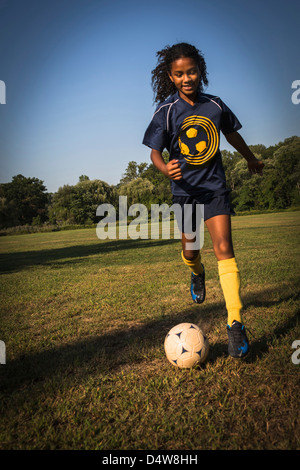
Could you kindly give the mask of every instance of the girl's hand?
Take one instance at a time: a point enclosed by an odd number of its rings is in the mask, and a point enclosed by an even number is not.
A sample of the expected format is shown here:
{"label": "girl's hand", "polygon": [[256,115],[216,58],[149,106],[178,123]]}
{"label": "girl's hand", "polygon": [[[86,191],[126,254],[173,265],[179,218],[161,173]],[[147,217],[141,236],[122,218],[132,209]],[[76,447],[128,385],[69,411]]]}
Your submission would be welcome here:
{"label": "girl's hand", "polygon": [[257,159],[252,152],[242,137],[237,131],[225,135],[228,142],[247,160],[248,166],[250,173],[262,175],[262,171],[264,166],[265,166],[263,162]]}
{"label": "girl's hand", "polygon": [[251,174],[257,174],[262,175],[263,171],[262,171],[265,165],[263,162],[255,158],[248,160],[248,168]]}
{"label": "girl's hand", "polygon": [[180,165],[178,162],[178,160],[170,160],[166,165],[165,170],[166,168],[166,172],[165,173],[168,178],[172,180],[179,180],[183,177],[182,176]]}

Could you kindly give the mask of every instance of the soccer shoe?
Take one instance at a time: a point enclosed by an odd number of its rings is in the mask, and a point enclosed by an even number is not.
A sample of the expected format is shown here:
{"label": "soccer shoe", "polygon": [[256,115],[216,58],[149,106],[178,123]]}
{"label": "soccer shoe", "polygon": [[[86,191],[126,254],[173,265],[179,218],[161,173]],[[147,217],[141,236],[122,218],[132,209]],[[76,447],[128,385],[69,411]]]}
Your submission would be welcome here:
{"label": "soccer shoe", "polygon": [[205,270],[203,265],[202,264],[203,269],[203,273],[198,275],[197,275],[192,272],[191,277],[191,288],[190,288],[193,301],[196,303],[200,304],[204,302],[206,293],[205,286]]}
{"label": "soccer shoe", "polygon": [[228,341],[229,339],[228,348],[228,354],[234,357],[244,357],[248,353],[249,349],[249,342],[246,333],[245,326],[241,324],[241,323],[237,321],[233,321],[232,326],[227,325]]}

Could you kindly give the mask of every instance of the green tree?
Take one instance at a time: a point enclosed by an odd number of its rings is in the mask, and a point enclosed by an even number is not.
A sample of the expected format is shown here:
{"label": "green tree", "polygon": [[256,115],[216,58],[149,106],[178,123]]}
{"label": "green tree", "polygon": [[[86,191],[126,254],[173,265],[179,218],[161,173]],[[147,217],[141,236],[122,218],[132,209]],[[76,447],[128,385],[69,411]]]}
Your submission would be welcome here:
{"label": "green tree", "polygon": [[149,209],[152,202],[152,194],[154,186],[148,179],[139,177],[127,183],[121,185],[118,189],[118,196],[127,196],[127,205],[130,206],[133,204],[138,203],[143,204]]}
{"label": "green tree", "polygon": [[246,161],[236,152],[233,154],[223,152],[223,160],[228,187],[232,190],[231,197],[234,208],[239,211],[254,209],[282,209],[300,204],[300,138],[295,136],[286,139],[278,144],[267,148],[262,145],[255,145],[250,147],[258,159],[264,160],[265,165],[262,177],[250,175],[248,171]]}
{"label": "green tree", "polygon": [[66,185],[62,187],[54,194],[49,212],[49,218],[51,222],[60,224],[64,223],[71,224],[88,224],[97,222],[96,211],[98,205],[105,203],[116,204],[116,196],[114,187],[100,180],[91,180],[84,178],[75,185],[74,186]]}
{"label": "green tree", "polygon": [[147,163],[142,163],[138,164],[134,161],[130,161],[125,171],[125,172],[120,181],[120,184],[126,184],[135,179],[141,177],[143,173],[147,166]]}
{"label": "green tree", "polygon": [[[170,205],[172,204],[172,197],[170,180],[156,168],[154,164],[151,162],[143,172],[142,177],[148,179],[153,185],[152,195],[151,199],[151,203],[159,204],[166,203]],[[166,164],[169,159],[169,153],[165,150],[162,155]]]}
{"label": "green tree", "polygon": [[81,175],[79,178],[79,182],[88,181],[91,179],[86,175]]}
{"label": "green tree", "polygon": [[[163,175],[153,164],[142,163],[138,164],[132,160],[128,165],[126,170],[120,181],[118,192],[119,195],[126,195],[128,198],[128,204],[139,203],[143,204],[150,208],[150,205],[154,203],[162,204],[163,203],[172,204],[172,197],[170,185],[170,180]],[[170,156],[166,150],[162,155],[166,163]],[[145,180],[143,184],[142,180]]]}
{"label": "green tree", "polygon": [[274,195],[276,206],[276,208],[285,208],[291,206],[299,201],[300,177],[300,138],[295,136],[285,140],[281,146],[274,152],[274,163],[276,183],[274,190]]}
{"label": "green tree", "polygon": [[13,177],[11,183],[5,183],[0,185],[0,198],[1,202],[0,213],[0,224],[2,228],[19,225],[32,224],[33,220],[39,220],[41,223],[47,219],[47,211],[48,195],[43,182],[37,178],[29,178],[20,174]]}

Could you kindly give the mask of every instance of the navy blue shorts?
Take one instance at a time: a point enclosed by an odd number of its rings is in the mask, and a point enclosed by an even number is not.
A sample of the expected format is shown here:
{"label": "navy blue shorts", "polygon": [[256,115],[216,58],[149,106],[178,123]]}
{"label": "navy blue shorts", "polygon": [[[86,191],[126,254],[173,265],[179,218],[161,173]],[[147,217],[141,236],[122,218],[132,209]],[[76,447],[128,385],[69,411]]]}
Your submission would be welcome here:
{"label": "navy blue shorts", "polygon": [[[200,202],[197,196],[177,196],[173,195],[173,204],[178,204],[182,207],[181,216],[181,220],[178,220],[178,216],[176,213],[176,218],[180,229],[184,226],[185,222],[187,227],[192,227],[192,231],[195,232],[197,227],[196,218],[196,208],[197,204],[203,204],[203,210],[201,213],[205,221],[217,215],[235,215],[235,213],[231,206],[228,193],[218,196],[213,198],[204,203]],[[183,207],[187,204],[191,205],[191,211],[192,221],[184,219],[184,212]],[[185,233],[189,233],[186,230]]]}

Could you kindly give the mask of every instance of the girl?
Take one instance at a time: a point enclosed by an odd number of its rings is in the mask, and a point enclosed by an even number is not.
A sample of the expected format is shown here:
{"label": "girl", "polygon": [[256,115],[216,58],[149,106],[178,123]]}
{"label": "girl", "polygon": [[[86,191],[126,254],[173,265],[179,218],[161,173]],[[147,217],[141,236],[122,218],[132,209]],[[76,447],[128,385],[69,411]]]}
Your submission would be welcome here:
{"label": "girl", "polygon": [[[167,177],[171,180],[173,203],[178,204],[183,208],[185,204],[193,205],[191,232],[196,231],[195,218],[197,204],[204,204],[204,220],[211,237],[218,264],[219,277],[226,305],[228,316],[227,328],[228,336],[228,353],[234,357],[241,357],[247,354],[249,347],[248,339],[241,315],[242,303],[240,297],[240,278],[233,248],[231,233],[231,217],[234,213],[230,206],[224,171],[219,146],[219,135],[221,130],[229,143],[247,160],[249,172],[261,174],[264,164],[255,157],[241,136],[237,131],[242,127],[237,118],[219,97],[203,93],[203,86],[208,84],[205,60],[199,50],[193,46],[185,43],[180,43],[165,48],[157,53],[158,63],[152,74],[152,84],[155,96],[155,102],[159,104],[145,133],[143,143],[151,148],[151,159],[154,165]],[[205,272],[199,249],[190,249],[191,234],[182,229],[182,261],[191,269],[191,289],[192,299],[197,303],[202,303],[205,298]],[[166,164],[161,154],[166,147],[169,153],[169,160]]]}

